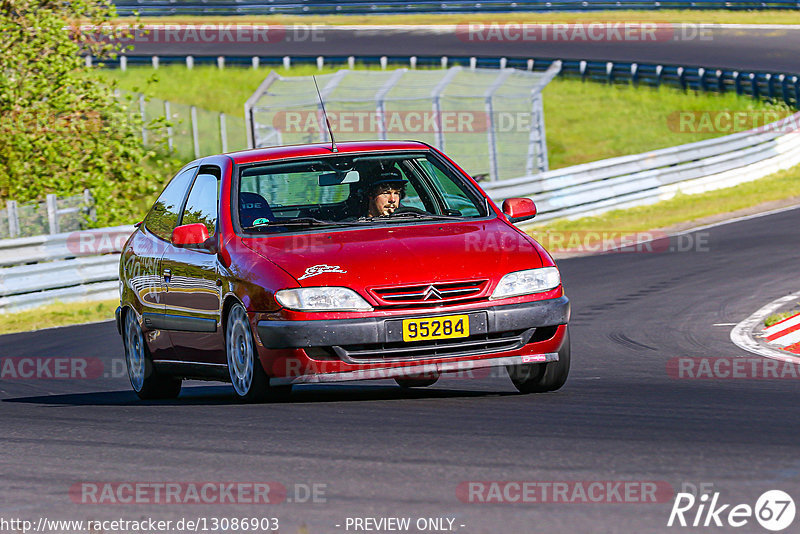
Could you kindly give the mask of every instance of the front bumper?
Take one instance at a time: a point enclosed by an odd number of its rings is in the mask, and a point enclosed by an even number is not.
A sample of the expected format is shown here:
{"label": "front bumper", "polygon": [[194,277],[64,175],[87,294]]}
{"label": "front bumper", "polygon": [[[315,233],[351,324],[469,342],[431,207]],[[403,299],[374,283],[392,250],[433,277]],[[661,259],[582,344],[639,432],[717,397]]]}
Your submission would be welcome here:
{"label": "front bumper", "polygon": [[433,317],[468,313],[472,322],[474,316],[481,334],[490,335],[498,333],[528,330],[534,328],[562,325],[569,321],[570,307],[568,298],[564,296],[559,298],[502,306],[492,306],[470,311],[449,310],[445,312],[427,313],[389,317],[371,317],[355,319],[291,321],[273,320],[262,320],[257,323],[258,336],[266,349],[304,349],[318,347],[387,344],[396,343],[401,335],[399,331],[399,320],[417,317]]}

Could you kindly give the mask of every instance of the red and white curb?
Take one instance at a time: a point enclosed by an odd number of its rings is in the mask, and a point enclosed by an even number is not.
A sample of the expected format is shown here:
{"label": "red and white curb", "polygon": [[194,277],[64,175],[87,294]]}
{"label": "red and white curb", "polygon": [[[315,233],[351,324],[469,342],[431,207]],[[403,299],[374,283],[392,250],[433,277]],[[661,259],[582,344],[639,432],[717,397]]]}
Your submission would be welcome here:
{"label": "red and white curb", "polygon": [[765,329],[762,333],[762,339],[769,344],[777,346],[795,354],[800,354],[800,312],[798,314],[783,320]]}
{"label": "red and white curb", "polygon": [[[779,344],[770,342],[770,338],[781,343],[787,342],[785,347],[794,349],[800,342],[800,315],[789,318],[763,330],[764,319],[789,303],[800,298],[800,291],[780,298],[764,306],[747,318],[736,325],[731,332],[730,337],[732,342],[746,351],[765,357],[781,361],[800,364],[800,357],[793,354],[789,351],[780,348]],[[794,336],[798,336],[796,340],[792,340]],[[800,354],[799,348],[795,354]]]}

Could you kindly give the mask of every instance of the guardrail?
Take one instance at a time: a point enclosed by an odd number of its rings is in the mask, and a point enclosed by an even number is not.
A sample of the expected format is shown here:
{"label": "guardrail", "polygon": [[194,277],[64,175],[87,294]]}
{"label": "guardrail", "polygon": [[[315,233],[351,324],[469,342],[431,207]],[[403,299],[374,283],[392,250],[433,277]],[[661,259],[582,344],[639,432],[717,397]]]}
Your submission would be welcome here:
{"label": "guardrail", "polygon": [[800,7],[796,1],[782,0],[765,1],[663,0],[569,0],[529,1],[483,0],[479,3],[463,0],[444,1],[438,0],[417,0],[410,2],[397,1],[357,0],[336,1],[326,0],[272,0],[268,2],[249,0],[116,0],[114,3],[119,14],[128,16],[137,13],[144,16],[181,15],[236,15],[293,14],[304,15],[345,14],[456,13],[535,12],[613,10],[708,9],[740,10],[793,9]]}
{"label": "guardrail", "polygon": [[58,301],[113,299],[118,296],[118,282],[119,252],[134,228],[130,225],[116,227],[59,233],[59,234],[0,240],[0,313],[20,310]]}

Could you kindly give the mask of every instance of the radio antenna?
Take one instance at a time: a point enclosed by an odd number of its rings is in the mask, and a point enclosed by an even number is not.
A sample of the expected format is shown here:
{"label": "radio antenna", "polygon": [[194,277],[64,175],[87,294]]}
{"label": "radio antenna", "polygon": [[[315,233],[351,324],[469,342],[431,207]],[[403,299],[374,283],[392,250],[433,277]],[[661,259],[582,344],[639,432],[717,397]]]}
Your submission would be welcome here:
{"label": "radio antenna", "polygon": [[323,114],[331,140],[331,148],[332,152],[338,152],[331,126],[325,109],[324,102],[321,96],[316,80],[315,76],[312,76],[319,99]]}

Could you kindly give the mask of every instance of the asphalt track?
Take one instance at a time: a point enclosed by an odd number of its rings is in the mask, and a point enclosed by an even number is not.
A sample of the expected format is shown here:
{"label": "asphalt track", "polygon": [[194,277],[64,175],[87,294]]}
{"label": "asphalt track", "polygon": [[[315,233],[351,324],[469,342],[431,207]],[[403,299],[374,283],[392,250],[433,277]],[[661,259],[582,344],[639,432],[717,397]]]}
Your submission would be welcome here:
{"label": "asphalt track", "polygon": [[[279,36],[272,42],[245,42],[259,39],[244,30],[241,39],[234,34],[210,31],[204,34],[186,32],[170,34],[164,29],[132,43],[134,48],[131,55],[262,56],[411,56],[460,56],[526,58],[552,58],[586,60],[606,60],[791,73],[800,73],[800,27],[736,27],[688,25],[655,32],[653,40],[648,36],[635,34],[638,40],[618,39],[614,32],[607,33],[608,37],[597,41],[586,38],[573,39],[574,33],[570,32],[567,39],[544,33],[532,33],[533,37],[526,37],[519,30],[496,34],[487,31],[470,33],[465,25],[446,27],[379,27],[369,28],[320,26],[311,31],[313,17],[307,25],[285,27],[272,34]],[[481,22],[465,19],[465,24]]]}
{"label": "asphalt track", "polygon": [[[751,357],[729,341],[731,327],[768,301],[794,290],[800,209],[705,229],[672,242],[673,251],[605,254],[559,261],[563,279],[573,304],[571,377],[563,389],[551,394],[519,395],[506,378],[443,379],[431,389],[405,393],[389,381],[298,387],[287,404],[237,405],[227,386],[192,382],[175,402],[139,402],[123,376],[78,380],[3,380],[0,385],[0,518],[84,519],[278,516],[282,532],[343,533],[346,517],[451,517],[462,533],[591,532],[666,532],[672,502],[624,503],[479,504],[462,502],[455,493],[460,483],[470,481],[660,481],[678,491],[686,484],[713,484],[723,503],[754,503],[765,490],[781,489],[800,499],[800,413],[797,409],[799,380],[675,379],[666,372],[669,360],[679,357]],[[215,481],[278,482],[286,486],[324,484],[325,503],[289,502],[272,505],[98,505],[73,503],[67,493],[75,483],[127,481],[146,482]],[[111,375],[123,359],[122,346],[112,322],[0,337],[0,356],[97,357]],[[752,521],[738,532],[766,532]]]}

